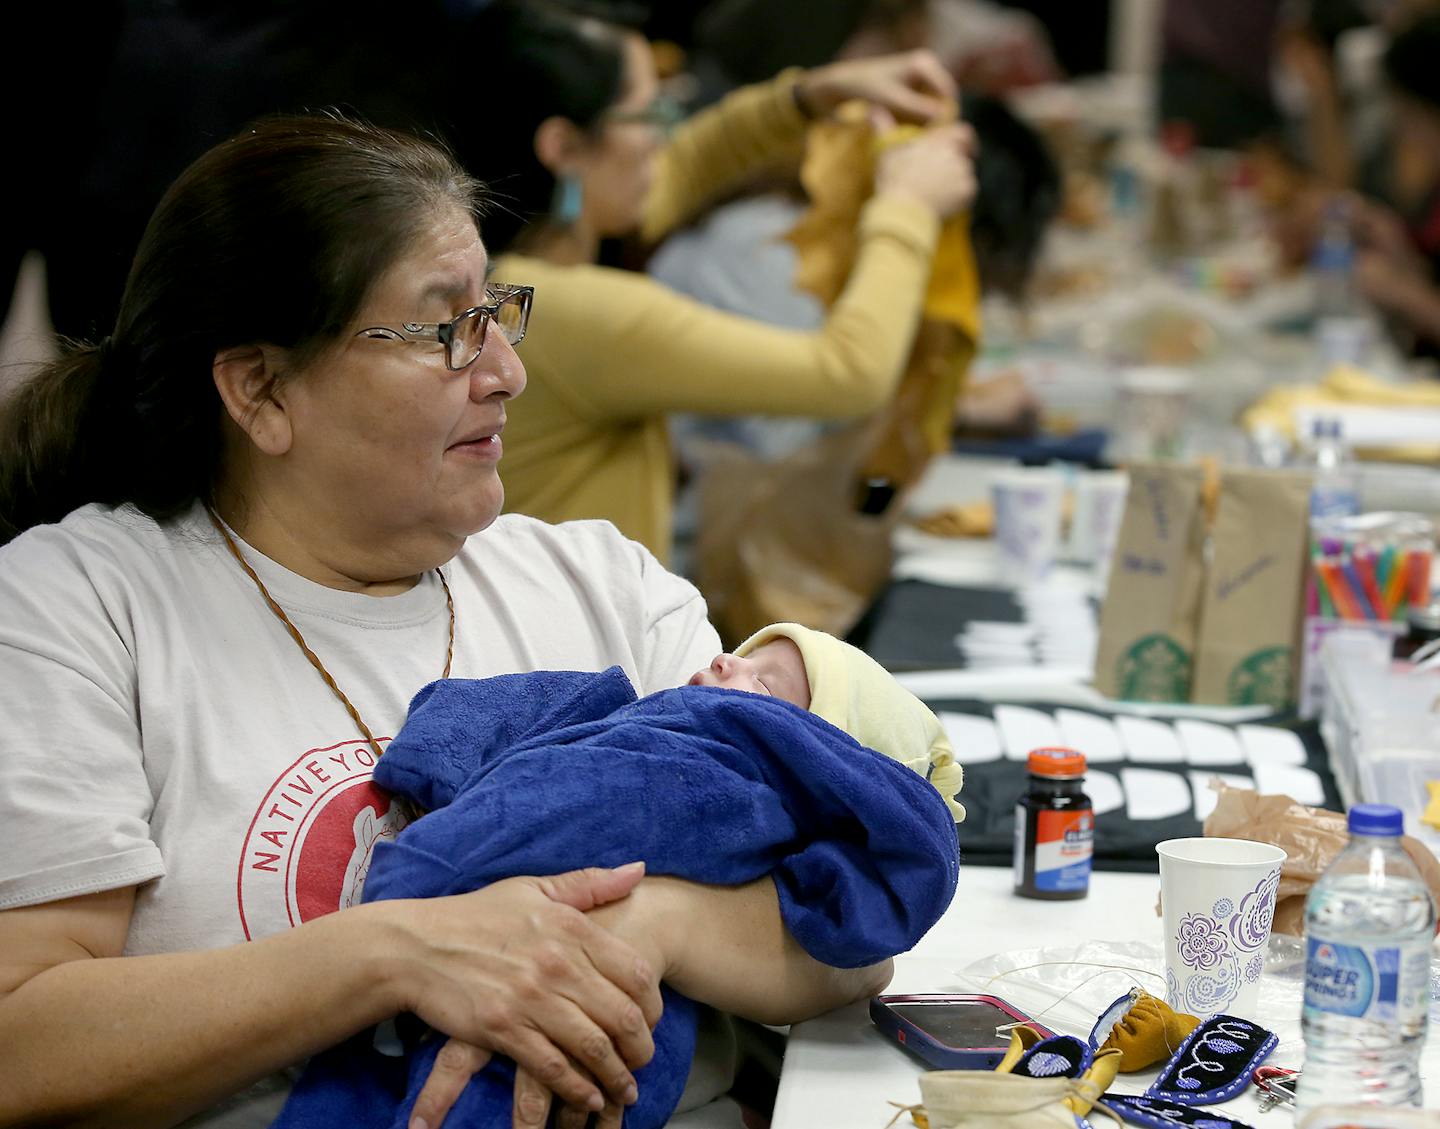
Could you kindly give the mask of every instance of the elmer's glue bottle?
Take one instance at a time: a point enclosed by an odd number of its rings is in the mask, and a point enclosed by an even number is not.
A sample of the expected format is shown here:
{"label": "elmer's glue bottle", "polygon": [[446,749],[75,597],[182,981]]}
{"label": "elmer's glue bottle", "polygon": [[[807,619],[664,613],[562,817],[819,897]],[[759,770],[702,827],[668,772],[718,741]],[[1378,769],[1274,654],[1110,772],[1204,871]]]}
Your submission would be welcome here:
{"label": "elmer's glue bottle", "polygon": [[1016,895],[1047,900],[1072,900],[1087,896],[1093,850],[1094,819],[1091,799],[1081,791],[1086,763],[1082,753],[1068,748],[1040,748],[1028,753],[1029,790],[1017,803],[1014,848],[1014,888]]}

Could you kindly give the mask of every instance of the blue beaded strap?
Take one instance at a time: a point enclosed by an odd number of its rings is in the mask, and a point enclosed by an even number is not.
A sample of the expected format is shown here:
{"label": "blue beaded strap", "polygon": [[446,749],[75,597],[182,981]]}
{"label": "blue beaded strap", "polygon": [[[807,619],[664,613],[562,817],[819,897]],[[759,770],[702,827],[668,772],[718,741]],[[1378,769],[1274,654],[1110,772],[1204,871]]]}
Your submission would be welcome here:
{"label": "blue beaded strap", "polygon": [[1166,1099],[1184,1105],[1221,1104],[1240,1094],[1249,1083],[1252,1071],[1268,1056],[1279,1042],[1275,1035],[1257,1024],[1232,1016],[1220,1014],[1206,1020],[1190,1034],[1162,1069],[1156,1081],[1146,1092],[1145,1097]]}
{"label": "blue beaded strap", "polygon": [[1214,1111],[1155,1097],[1105,1094],[1097,1104],[1128,1123],[1154,1129],[1171,1129],[1175,1126],[1189,1126],[1195,1129],[1253,1129],[1247,1124]]}
{"label": "blue beaded strap", "polygon": [[1023,1054],[1010,1073],[1017,1075],[1036,1078],[1065,1077],[1078,1079],[1089,1069],[1093,1061],[1093,1051],[1085,1041],[1072,1036],[1058,1035],[1040,1041]]}

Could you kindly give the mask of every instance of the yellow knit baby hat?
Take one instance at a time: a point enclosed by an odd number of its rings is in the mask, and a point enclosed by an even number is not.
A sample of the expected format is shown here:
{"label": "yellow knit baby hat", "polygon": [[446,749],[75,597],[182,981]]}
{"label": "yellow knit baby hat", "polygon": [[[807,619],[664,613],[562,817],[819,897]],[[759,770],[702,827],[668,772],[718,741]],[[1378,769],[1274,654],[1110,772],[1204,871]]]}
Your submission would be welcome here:
{"label": "yellow knit baby hat", "polygon": [[854,737],[858,742],[885,755],[926,777],[941,795],[957,823],[965,818],[965,809],[955,798],[963,783],[963,769],[954,759],[952,748],[936,715],[866,653],[825,633],[789,622],[766,626],[737,647],[734,653],[741,658],[775,639],[788,638],[799,648],[806,668],[811,694],[810,711]]}

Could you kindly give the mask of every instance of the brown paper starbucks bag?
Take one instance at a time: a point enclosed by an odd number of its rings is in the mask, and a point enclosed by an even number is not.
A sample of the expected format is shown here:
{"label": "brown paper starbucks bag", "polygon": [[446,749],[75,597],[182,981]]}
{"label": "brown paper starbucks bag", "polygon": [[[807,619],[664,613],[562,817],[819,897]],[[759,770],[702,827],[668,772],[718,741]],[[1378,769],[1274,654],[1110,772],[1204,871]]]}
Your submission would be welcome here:
{"label": "brown paper starbucks bag", "polygon": [[1306,473],[1266,470],[1226,471],[1221,479],[1210,566],[1203,604],[1192,700],[1204,704],[1289,706],[1295,701],[1296,663],[1301,624],[1304,574],[1307,555],[1311,477]]}
{"label": "brown paper starbucks bag", "polygon": [[1142,463],[1130,467],[1131,483],[1101,615],[1095,686],[1105,695],[1126,701],[1180,702],[1189,700],[1204,574],[1203,551],[1206,524],[1202,496],[1203,472],[1199,466]]}

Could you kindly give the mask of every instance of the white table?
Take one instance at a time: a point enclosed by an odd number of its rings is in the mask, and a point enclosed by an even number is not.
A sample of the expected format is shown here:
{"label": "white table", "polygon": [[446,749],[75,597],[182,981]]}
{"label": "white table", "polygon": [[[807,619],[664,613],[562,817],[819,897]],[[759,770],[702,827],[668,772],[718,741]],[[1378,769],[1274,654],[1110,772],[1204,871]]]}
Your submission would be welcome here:
{"label": "white table", "polygon": [[[959,889],[950,910],[912,952],[897,958],[891,992],[982,990],[961,975],[966,966],[989,955],[1042,946],[1076,945],[1088,939],[1161,944],[1161,927],[1155,912],[1159,876],[1104,873],[1094,874],[1088,898],[1070,902],[1046,902],[1014,897],[1009,869],[962,866]],[[771,1129],[881,1129],[896,1111],[888,1102],[908,1104],[920,1101],[917,1079],[925,1066],[875,1031],[863,1002],[791,1028]],[[1290,1014],[1258,1017],[1281,1036],[1281,1045],[1268,1061],[1272,1065],[1299,1066],[1298,1000]],[[1262,1114],[1252,1087],[1250,1093],[1225,1105],[1226,1112],[1258,1128],[1288,1129],[1294,1118],[1284,1109]],[[1428,1081],[1427,1106],[1440,1107],[1440,1035],[1429,1039],[1421,1068]],[[1113,1090],[1138,1094],[1154,1079],[1154,1072],[1120,1076]],[[1085,1035],[1058,1022],[1058,1014],[1036,1018],[1065,1033]],[[1003,982],[988,989],[1003,998],[1011,998]],[[1133,981],[1155,991],[1148,978]]]}

